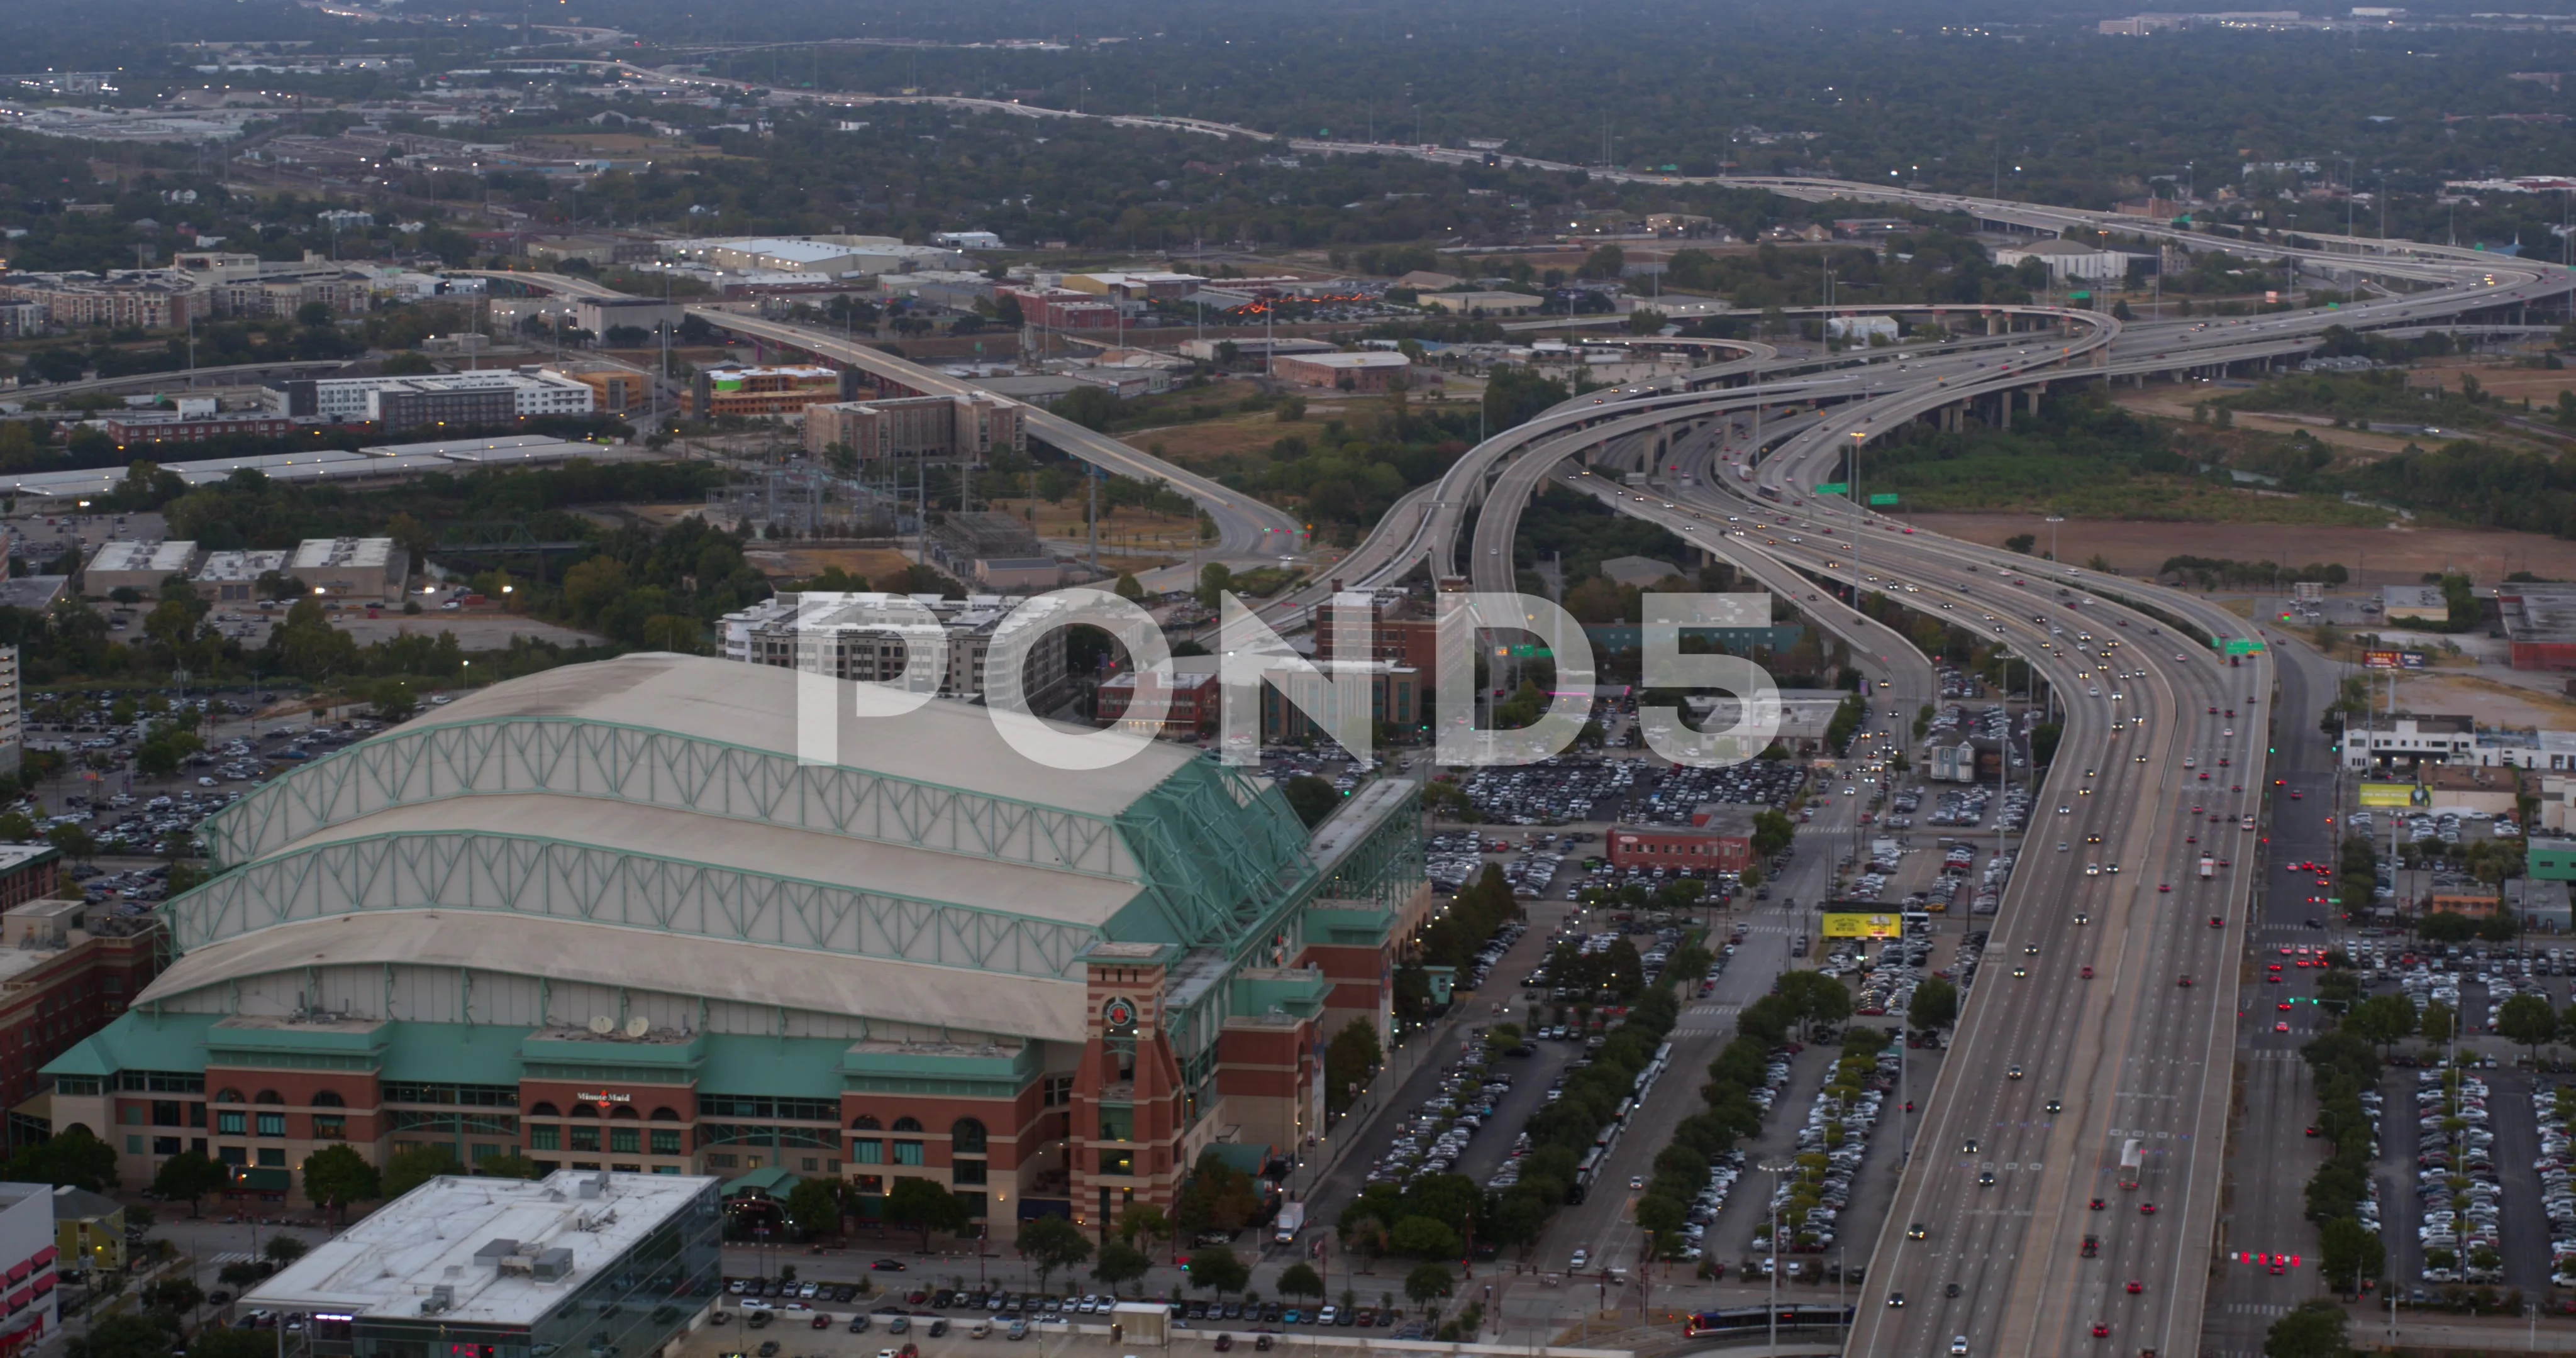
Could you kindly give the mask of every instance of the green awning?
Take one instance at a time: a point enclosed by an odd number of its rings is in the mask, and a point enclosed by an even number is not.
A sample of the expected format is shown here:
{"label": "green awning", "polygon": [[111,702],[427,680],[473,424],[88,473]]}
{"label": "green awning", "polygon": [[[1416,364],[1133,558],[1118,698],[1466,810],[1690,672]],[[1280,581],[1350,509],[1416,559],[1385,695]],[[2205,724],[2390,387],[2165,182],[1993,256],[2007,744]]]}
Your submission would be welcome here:
{"label": "green awning", "polygon": [[722,1191],[722,1197],[730,1198],[755,1194],[783,1201],[801,1177],[781,1167],[768,1167],[748,1172],[727,1182]]}

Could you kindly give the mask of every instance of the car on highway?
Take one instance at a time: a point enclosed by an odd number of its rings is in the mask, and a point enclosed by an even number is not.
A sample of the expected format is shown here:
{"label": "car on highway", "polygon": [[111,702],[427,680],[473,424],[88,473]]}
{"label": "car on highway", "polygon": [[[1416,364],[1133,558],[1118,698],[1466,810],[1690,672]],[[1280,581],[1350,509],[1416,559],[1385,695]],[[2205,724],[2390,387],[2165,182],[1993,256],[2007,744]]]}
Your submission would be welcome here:
{"label": "car on highway", "polygon": [[1953,1358],[1963,1358],[1971,1352],[1966,1335],[1957,1335],[1952,1339],[1949,1351]]}
{"label": "car on highway", "polygon": [[1911,1239],[1920,1241],[1926,1239],[1928,1235],[1928,1229],[1922,1222],[1914,1222],[1909,1224],[1906,1234]]}
{"label": "car on highway", "polygon": [[2131,1295],[2141,1295],[2144,1289],[2141,1281],[2133,1279],[2128,1281],[2125,1287],[2126,1292]]}
{"label": "car on highway", "polygon": [[2017,1064],[2008,1066],[2006,1073],[2008,1079],[2019,1080],[2023,1078],[2023,1068]]}
{"label": "car on highway", "polygon": [[2079,979],[2089,980],[2094,978],[2094,970],[2092,966],[2088,964],[2079,968]]}
{"label": "car on highway", "polygon": [[2150,1202],[2141,1202],[2139,1210],[2142,1215],[2155,1215],[2157,1211],[2156,1203]]}
{"label": "car on highway", "polygon": [[2044,1111],[2054,1114],[2062,1111],[2062,1101],[2054,1096],[2044,1101]]}
{"label": "car on highway", "polygon": [[2099,1249],[2099,1236],[2086,1233],[2082,1238],[2079,1254],[2083,1258],[2093,1258],[2098,1257]]}

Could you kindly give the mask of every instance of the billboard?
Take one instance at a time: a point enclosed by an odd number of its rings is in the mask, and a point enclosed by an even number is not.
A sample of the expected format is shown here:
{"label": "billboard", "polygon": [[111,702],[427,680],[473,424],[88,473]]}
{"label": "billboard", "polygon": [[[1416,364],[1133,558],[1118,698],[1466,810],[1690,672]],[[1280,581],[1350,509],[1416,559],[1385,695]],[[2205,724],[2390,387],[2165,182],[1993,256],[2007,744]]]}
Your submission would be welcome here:
{"label": "billboard", "polygon": [[2414,804],[2420,789],[2413,783],[2364,782],[2359,784],[2359,805],[2363,807],[2407,807]]}
{"label": "billboard", "polygon": [[1896,912],[1882,913],[1827,913],[1822,916],[1822,936],[1828,938],[1894,938],[1902,936],[1902,920]]}
{"label": "billboard", "polygon": [[2363,663],[2366,669],[2385,670],[2422,670],[2429,667],[2430,659],[2426,651],[2370,650],[2364,653]]}

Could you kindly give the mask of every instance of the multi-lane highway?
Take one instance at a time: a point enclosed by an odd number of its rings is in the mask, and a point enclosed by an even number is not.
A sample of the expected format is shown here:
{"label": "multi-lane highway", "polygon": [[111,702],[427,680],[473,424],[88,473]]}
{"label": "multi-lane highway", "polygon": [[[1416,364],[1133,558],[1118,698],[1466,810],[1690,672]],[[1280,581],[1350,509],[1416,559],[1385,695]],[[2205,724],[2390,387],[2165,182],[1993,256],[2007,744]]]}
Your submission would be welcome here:
{"label": "multi-lane highway", "polygon": [[[2003,363],[1909,362],[1882,388],[1852,392],[1856,371],[1829,374],[1794,393],[1815,411],[1755,461],[1726,433],[1679,441],[1693,485],[1629,489],[1567,462],[1574,451],[1620,462],[1621,441],[1742,411],[1772,392],[1620,392],[1649,411],[1554,412],[1593,435],[1526,437],[1476,470],[1485,496],[1468,567],[1480,589],[1509,587],[1510,506],[1558,476],[1733,559],[1766,558],[1793,577],[1873,593],[2004,639],[2058,696],[2062,741],[1978,983],[1878,1249],[1852,1353],[2197,1353],[2214,1244],[2255,858],[2253,825],[2266,813],[2266,742],[2274,685],[2262,656],[2231,664],[2211,643],[2249,637],[2245,622],[2190,597],[1938,538],[1815,496],[1850,446],[1964,402],[1998,420],[2053,382],[2214,369],[2306,351],[2329,324],[2400,330],[2520,309],[2566,292],[2556,272],[2412,246],[2372,259],[2367,241],[2308,255],[2395,279],[2414,290],[2355,307],[2227,321],[2128,325],[2087,346],[2021,342]],[[1421,548],[1439,562],[1453,546],[1434,532]],[[1819,623],[1844,632],[1854,620],[1820,609]]]}

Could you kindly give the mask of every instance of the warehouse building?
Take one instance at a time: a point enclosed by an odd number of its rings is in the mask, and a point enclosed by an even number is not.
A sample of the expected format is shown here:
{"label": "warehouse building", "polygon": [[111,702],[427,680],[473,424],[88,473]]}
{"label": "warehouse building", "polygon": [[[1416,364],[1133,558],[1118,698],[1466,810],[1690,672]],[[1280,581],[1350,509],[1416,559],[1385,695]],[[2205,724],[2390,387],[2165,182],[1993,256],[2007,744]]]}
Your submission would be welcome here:
{"label": "warehouse building", "polygon": [[1410,359],[1400,352],[1372,351],[1277,356],[1272,362],[1272,373],[1281,379],[1302,384],[1363,393],[1382,392],[1407,379],[1413,368]]}
{"label": "warehouse building", "polygon": [[591,389],[582,383],[533,368],[395,377],[292,379],[268,383],[263,392],[270,412],[292,418],[330,423],[383,419],[388,395],[399,418],[451,423],[483,421],[529,416],[590,414],[594,408]]}
{"label": "warehouse building", "polygon": [[1168,1205],[1206,1147],[1296,1147],[1322,1126],[1321,1047],[1353,1019],[1387,1030],[1394,959],[1428,910],[1413,786],[1371,783],[1310,838],[1278,790],[1170,745],[1150,744],[1111,767],[1066,773],[1022,758],[980,707],[936,699],[896,720],[850,716],[857,689],[825,682],[826,726],[799,728],[796,694],[817,681],[769,666],[644,653],[546,671],[485,689],[254,789],[203,827],[216,877],[160,907],[174,960],[113,1022],[45,1065],[52,1092],[20,1117],[109,1137],[125,1182],[144,1183],[192,1137],[206,1137],[244,1195],[297,1199],[296,1167],[317,1148],[345,1142],[378,1163],[405,1146],[444,1144],[467,1164],[516,1151],[554,1173],[840,1176],[865,1216],[905,1177],[949,1187],[1004,1248],[1024,1218],[1054,1214],[1095,1226],[1129,1203]]}
{"label": "warehouse building", "polygon": [[715,1178],[563,1170],[539,1181],[435,1177],[319,1244],[244,1295],[240,1304],[253,1310],[312,1317],[304,1341],[314,1358],[399,1358],[435,1350],[448,1358],[518,1358],[554,1354],[653,1356],[695,1324],[722,1287],[723,1210]]}
{"label": "warehouse building", "polygon": [[88,598],[106,598],[119,588],[132,588],[148,598],[156,597],[163,581],[174,575],[187,576],[201,560],[197,544],[192,541],[119,540],[106,541],[93,553],[82,574],[81,591]]}
{"label": "warehouse building", "polygon": [[308,595],[389,603],[400,602],[405,593],[411,554],[387,537],[305,539],[295,551],[286,569]]}
{"label": "warehouse building", "polygon": [[2528,670],[2576,670],[2576,588],[2509,585],[2500,588],[2498,599],[2513,668]]}

